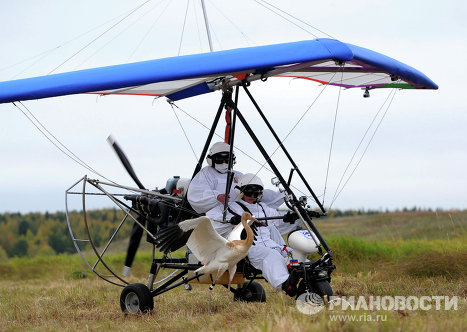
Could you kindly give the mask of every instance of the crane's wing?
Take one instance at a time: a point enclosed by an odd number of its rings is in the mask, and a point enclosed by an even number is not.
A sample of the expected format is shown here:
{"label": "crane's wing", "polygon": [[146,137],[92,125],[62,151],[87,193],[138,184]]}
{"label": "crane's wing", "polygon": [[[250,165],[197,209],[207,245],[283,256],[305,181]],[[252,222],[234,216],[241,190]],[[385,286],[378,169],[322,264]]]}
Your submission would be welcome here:
{"label": "crane's wing", "polygon": [[[197,220],[197,225],[191,234],[187,242],[187,245],[196,257],[205,265],[214,259],[218,251],[228,248],[226,247],[227,240],[218,234],[212,226],[210,218],[204,216],[193,220]],[[182,223],[188,223],[180,227],[191,227],[192,220],[188,220]]]}
{"label": "crane's wing", "polygon": [[[198,218],[187,220],[180,223],[161,230],[155,235],[155,246],[162,252],[166,253],[177,250],[186,245],[190,237],[196,229],[200,228],[201,231],[197,231],[206,233],[205,237],[216,238],[220,241],[224,241],[224,247],[226,241],[214,230],[208,217],[203,216]],[[203,237],[200,235],[195,235],[195,237]],[[200,257],[195,254],[198,258]]]}
{"label": "crane's wing", "polygon": [[159,230],[155,237],[155,245],[161,252],[166,253],[177,250],[184,246],[187,242],[194,229],[199,221],[200,217],[196,219],[193,219],[182,222],[176,225],[172,225],[167,228]]}

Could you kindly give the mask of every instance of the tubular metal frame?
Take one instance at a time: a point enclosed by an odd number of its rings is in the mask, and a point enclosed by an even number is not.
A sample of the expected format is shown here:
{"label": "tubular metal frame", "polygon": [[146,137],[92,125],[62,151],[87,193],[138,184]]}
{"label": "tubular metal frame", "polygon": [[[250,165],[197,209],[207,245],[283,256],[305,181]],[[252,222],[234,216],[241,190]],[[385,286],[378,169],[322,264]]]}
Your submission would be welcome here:
{"label": "tubular metal frame", "polygon": [[[103,258],[107,250],[124,223],[130,218],[148,233],[150,237],[155,238],[155,234],[150,233],[130,212],[138,214],[138,212],[104,189],[103,185],[173,200],[180,204],[176,222],[181,222],[181,211],[185,208],[186,196],[182,199],[153,192],[90,179],[84,176],[65,191],[66,213],[68,228],[75,248],[87,266],[100,278],[112,284],[123,287],[129,284],[106,264]],[[233,110],[233,118],[230,132],[229,141],[231,148],[228,171],[229,178],[231,178],[233,163],[233,152],[232,154],[237,116],[240,121],[287,192],[285,199],[288,204],[297,214],[312,236],[322,257],[318,261],[309,263],[300,263],[304,271],[308,268],[314,268],[322,264],[332,265],[332,252],[314,225],[309,214],[290,188],[290,181],[293,171],[297,171],[300,177],[320,208],[323,214],[314,211],[314,216],[325,216],[326,212],[309,185],[247,88],[247,80],[240,83],[260,115],[286,155],[293,167],[287,183],[238,108],[238,101],[239,85],[236,89],[235,103],[232,99],[231,89],[227,86],[224,90],[220,104],[199,160],[194,170],[192,178],[199,172],[217,126],[224,106],[230,106]],[[86,215],[86,196],[93,193],[86,193],[86,183],[90,184],[117,205],[125,214],[121,221],[100,253],[93,240]],[[202,264],[189,264],[187,258],[167,258],[165,254],[161,259],[154,258],[154,243],[153,246],[153,257],[150,272],[150,278],[151,282],[148,286],[153,297],[157,296],[183,284],[200,277],[202,273],[189,278],[184,277],[188,272],[198,269]],[[77,239],[74,234],[69,216],[68,197],[72,194],[82,194],[83,218],[87,239]],[[89,242],[98,260],[92,265],[90,264],[79,247],[78,242]],[[248,271],[248,267],[244,272],[244,277],[251,282],[256,279],[265,279],[256,272]],[[161,268],[175,269],[172,273],[156,282],[154,280]],[[96,269],[99,263],[111,274],[109,275],[100,274]],[[81,193],[71,192],[80,182],[83,182]],[[241,287],[231,290],[235,294]],[[227,184],[226,189],[226,195],[230,192]],[[321,246],[328,252],[323,254]],[[153,285],[163,284],[153,289]],[[111,280],[109,278],[117,279],[117,281]]]}

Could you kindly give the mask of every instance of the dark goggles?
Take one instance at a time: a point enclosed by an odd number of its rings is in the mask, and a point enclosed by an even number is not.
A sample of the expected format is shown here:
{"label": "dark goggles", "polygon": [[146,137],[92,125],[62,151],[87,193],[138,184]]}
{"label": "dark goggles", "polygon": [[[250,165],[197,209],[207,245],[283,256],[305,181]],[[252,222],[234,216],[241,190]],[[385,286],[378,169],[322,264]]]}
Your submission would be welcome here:
{"label": "dark goggles", "polygon": [[229,161],[229,155],[231,155],[227,152],[225,153],[219,153],[212,156],[211,158],[214,164],[219,164],[228,163]]}
{"label": "dark goggles", "polygon": [[245,196],[250,197],[257,198],[262,195],[263,191],[263,188],[260,186],[247,186],[241,190],[244,195]]}

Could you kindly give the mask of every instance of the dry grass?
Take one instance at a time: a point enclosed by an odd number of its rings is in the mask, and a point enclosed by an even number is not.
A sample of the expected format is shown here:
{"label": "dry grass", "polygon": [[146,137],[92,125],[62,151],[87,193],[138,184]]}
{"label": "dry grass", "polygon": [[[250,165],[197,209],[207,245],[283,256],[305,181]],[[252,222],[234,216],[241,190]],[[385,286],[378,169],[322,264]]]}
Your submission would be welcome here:
{"label": "dry grass", "polygon": [[[120,311],[118,305],[119,289],[108,286],[97,280],[79,280],[71,281],[59,280],[38,284],[23,281],[2,283],[2,303],[0,307],[0,325],[6,330],[20,330],[33,329],[38,331],[77,330],[173,331],[190,330],[253,330],[257,331],[300,330],[339,330],[343,328],[353,330],[372,330],[376,327],[381,329],[436,330],[448,327],[456,331],[465,330],[465,299],[459,303],[460,311],[442,312],[383,312],[388,315],[387,322],[382,323],[330,322],[326,312],[311,317],[300,314],[295,308],[293,300],[278,293],[274,293],[268,288],[268,302],[260,304],[245,304],[231,301],[219,287],[214,293],[211,316],[207,310],[207,287],[196,287],[193,291],[188,292],[180,288],[156,298],[155,309],[150,315],[124,316]],[[458,294],[464,290],[444,279],[429,279],[422,282],[401,278],[390,281],[380,281],[378,276],[337,276],[334,285],[337,294],[344,293],[348,296],[352,294],[392,294],[396,288],[397,294]],[[360,312],[359,315],[368,313]]]}
{"label": "dry grass", "polygon": [[[303,315],[295,308],[295,300],[273,290],[269,284],[263,282],[267,295],[267,302],[250,304],[234,302],[222,286],[215,287],[210,316],[208,312],[208,286],[196,284],[191,292],[179,287],[155,298],[155,308],[150,314],[126,316],[121,313],[119,305],[120,288],[104,282],[88,271],[84,279],[78,278],[86,268],[79,256],[61,256],[14,259],[0,266],[0,331],[112,331],[216,331],[220,330],[283,331],[356,331],[393,330],[414,331],[467,330],[467,254],[465,234],[439,240],[405,239],[401,236],[396,240],[359,237],[331,237],[329,241],[336,254],[336,264],[338,268],[334,274],[332,284],[335,294],[339,296],[427,296],[438,295],[459,297],[458,310],[434,310],[362,311],[349,313],[358,319],[386,315],[386,321],[332,321],[330,310],[311,316]],[[145,278],[150,260],[150,252],[138,253],[132,282],[142,282]],[[109,258],[109,263],[120,268],[123,264],[123,254],[113,254]],[[429,230],[433,228],[430,222],[423,221]]]}
{"label": "dry grass", "polygon": [[[447,328],[457,331],[466,330],[466,283],[467,279],[465,274],[456,278],[449,278],[445,276],[417,276],[399,265],[389,264],[371,268],[366,267],[355,273],[335,272],[332,284],[336,295],[341,296],[386,296],[424,296],[428,295],[459,296],[459,307],[457,311],[382,311],[350,313],[358,316],[384,314],[388,319],[384,322],[331,322],[329,316],[331,312],[325,312],[312,316],[303,315],[296,310],[294,300],[280,293],[275,292],[268,284],[262,283],[267,292],[267,303],[246,304],[232,301],[231,296],[227,296],[224,288],[219,286],[214,289],[211,315],[208,315],[208,286],[194,286],[192,291],[186,291],[182,286],[155,298],[155,308],[151,314],[128,316],[122,314],[119,307],[119,299],[121,288],[110,285],[89,274],[83,279],[75,279],[72,272],[50,270],[39,279],[32,277],[17,281],[13,274],[6,280],[0,281],[0,331],[18,330],[53,331],[59,330],[72,331],[124,330],[129,331],[185,331],[200,330],[211,331],[224,330],[281,331],[360,330],[419,330],[436,331]],[[80,264],[73,259],[71,265]],[[349,264],[345,262],[339,265]]]}

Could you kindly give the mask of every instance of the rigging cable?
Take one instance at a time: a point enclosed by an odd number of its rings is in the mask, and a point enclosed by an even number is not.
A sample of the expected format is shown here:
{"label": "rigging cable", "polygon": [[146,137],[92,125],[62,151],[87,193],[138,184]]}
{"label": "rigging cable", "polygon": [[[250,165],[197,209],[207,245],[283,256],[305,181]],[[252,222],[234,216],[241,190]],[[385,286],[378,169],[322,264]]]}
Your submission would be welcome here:
{"label": "rigging cable", "polygon": [[[193,147],[185,130],[175,110],[174,106],[174,102],[170,100],[169,105],[170,105],[175,116],[178,122],[193,153],[195,157],[197,163],[199,164],[199,159]],[[206,184],[208,184],[212,194],[217,200],[217,196],[215,191],[205,173],[203,171],[203,174],[205,178]],[[223,212],[223,208],[220,206],[218,206],[219,210]],[[175,106],[175,107],[179,108],[176,105]]]}
{"label": "rigging cable", "polygon": [[[127,59],[127,62],[129,62],[136,52],[140,47],[149,34],[153,29],[155,25],[166,11],[170,2],[167,2],[166,6],[164,8],[160,13],[159,15],[154,21],[151,25],[144,36],[143,36],[138,44],[130,55]],[[166,0],[163,0],[159,2],[152,8],[139,18],[143,17],[147,14],[164,2]],[[136,23],[138,21],[135,21],[132,25]]]}
{"label": "rigging cable", "polygon": [[342,65],[341,68],[342,72],[341,73],[341,77],[338,94],[335,113],[334,118],[331,140],[329,152],[328,161],[325,180],[324,190],[323,194],[322,205],[324,206],[325,197],[329,172],[331,160],[331,157],[333,145],[335,135],[335,131],[336,125],[339,106],[342,87],[342,82],[344,65]]}
{"label": "rigging cable", "polygon": [[354,152],[342,175],[340,179],[332,199],[331,202],[331,206],[334,201],[335,201],[336,195],[347,172],[349,168],[365,138],[369,132],[378,116],[386,103],[387,103],[390,97],[393,92],[393,90],[391,90],[385,100],[382,104],[379,109],[374,116],[371,122],[365,132]]}
{"label": "rigging cable", "polygon": [[[78,68],[85,63],[95,55],[120,36],[139,21],[141,19],[145,16],[147,15],[159,5],[163,0],[162,1],[158,3],[151,8],[147,11],[145,12],[138,18],[126,27],[116,35],[103,45],[84,60],[75,67],[75,69]],[[164,13],[170,3],[169,1],[164,9],[163,9],[162,13]],[[127,58],[127,62],[131,59],[129,58],[131,57]]]}
{"label": "rigging cable", "polygon": [[170,105],[175,116],[181,128],[188,143],[189,144],[192,151],[196,160],[196,162],[199,162],[199,159],[193,147],[185,130],[174,108],[173,103],[174,102],[169,102],[169,106]]}
{"label": "rigging cable", "polygon": [[202,50],[201,35],[200,30],[199,23],[197,14],[196,1],[194,1],[192,2],[193,6],[193,10],[196,24],[198,37],[199,48],[199,52],[202,52]]}
{"label": "rigging cable", "polygon": [[[302,20],[279,8],[264,0],[259,0],[261,1],[272,7],[281,12],[306,25],[319,32],[333,39],[337,39],[336,38],[317,28]],[[316,38],[317,38],[317,36],[310,32],[306,30],[292,22],[286,19],[286,20],[312,35]],[[260,4],[257,0],[253,0],[256,2],[259,4]],[[266,7],[268,9],[271,11],[273,11],[272,10]],[[280,15],[276,13],[276,14],[280,16]]]}
{"label": "rigging cable", "polygon": [[187,0],[187,4],[186,8],[185,13],[183,24],[181,34],[179,46],[178,53],[177,55],[180,56],[180,53],[183,39],[184,33],[186,22],[188,10],[189,8],[190,0]]}
{"label": "rigging cable", "polygon": [[92,28],[87,31],[76,36],[52,48],[35,55],[19,61],[5,67],[0,68],[0,71],[6,70],[10,68],[14,67],[30,60],[35,59],[39,57],[41,58],[38,60],[34,61],[34,63],[11,78],[15,78],[25,71],[32,67],[35,64],[50,53],[66,45],[99,28],[111,22],[131,11],[127,11],[107,21]]}
{"label": "rigging cable", "polygon": [[294,25],[300,29],[310,34],[315,38],[318,38],[317,35],[316,35],[309,31],[282,15],[273,10],[262,3],[256,0],[254,0],[256,3],[262,6],[280,17],[284,19],[290,23]]}
{"label": "rigging cable", "polygon": [[58,46],[57,48],[49,50],[40,54],[42,55],[40,56],[28,66],[26,67],[22,70],[18,72],[13,76],[12,75],[11,79],[15,79],[19,76],[33,67],[43,59],[47,57],[50,53],[59,48]]}
{"label": "rigging cable", "polygon": [[[238,30],[246,42],[248,46],[251,46],[251,44],[255,44],[257,43],[255,42],[244,33],[238,26],[215,5],[215,3],[209,0],[210,4],[229,22],[234,28]],[[251,40],[251,43],[250,42]]]}
{"label": "rigging cable", "polygon": [[350,179],[359,165],[363,158],[377,131],[387,113],[391,105],[395,95],[397,91],[395,88],[394,91],[387,107],[379,122],[372,135],[362,154],[362,155],[351,173],[342,187],[331,203],[330,207],[328,208],[330,209]]}
{"label": "rigging cable", "polygon": [[[184,110],[182,109],[174,103],[172,101],[172,105],[181,111],[186,115],[199,124],[205,128],[205,129],[210,130],[210,128]],[[262,165],[261,162],[260,162],[248,154],[237,146],[235,146],[236,150],[240,152],[244,155],[249,158],[253,161],[260,165]],[[224,137],[217,133],[214,133],[216,136],[222,140],[224,140]],[[271,173],[275,174],[273,172],[273,171],[266,167],[262,167]]]}
{"label": "rigging cable", "polygon": [[[262,3],[258,2],[258,0],[253,0],[257,3],[282,18],[304,31],[311,35],[316,39],[318,39],[318,36],[299,25],[270,8],[266,6]],[[264,0],[260,0],[263,2],[274,8],[279,11],[312,28],[332,38],[334,38],[333,37],[323,31],[320,30],[303,21],[292,15],[271,4]],[[321,44],[331,53],[333,53],[332,52],[326,44],[326,43]]]}
{"label": "rigging cable", "polygon": [[223,50],[224,49],[221,42],[218,37],[215,29],[214,31],[213,29],[212,33],[216,42],[217,42],[219,46],[219,50]]}
{"label": "rigging cable", "polygon": [[[286,142],[285,141],[310,110],[324,91],[327,88],[328,84],[323,84],[323,88],[321,90],[318,95],[307,109],[301,116],[286,136],[280,143]],[[260,167],[258,171],[254,174],[256,175],[263,169],[265,169],[274,175],[274,172],[266,166],[267,162],[262,163],[251,156],[237,146],[235,146],[236,149],[251,160],[257,163]],[[211,129],[210,128],[181,108],[173,102],[171,104],[193,120],[208,130]],[[308,195],[298,188],[292,185],[290,186],[295,189],[312,200],[312,196]],[[270,157],[274,155],[280,147],[280,145],[278,145]],[[335,72],[331,78],[329,82],[333,82],[332,81],[337,72]],[[215,135],[222,139],[225,138],[215,132]]]}
{"label": "rigging cable", "polygon": [[[310,110],[322,94],[332,81],[337,72],[335,72],[331,78],[328,84],[323,84],[323,88],[316,97],[307,109],[301,116],[298,120],[290,130],[281,142],[282,143],[286,142],[285,141],[295,129],[305,116]],[[280,145],[278,145],[270,157],[272,157],[280,147]]]}
{"label": "rigging cable", "polygon": [[[43,136],[47,139],[57,148],[68,157],[75,162],[86,169],[107,180],[112,183],[117,184],[115,182],[109,179],[101,174],[95,170],[82,160],[62,143],[41,123],[25,105],[21,102],[19,102],[30,115],[30,116],[23,110],[17,105],[13,101],[13,105],[20,110],[23,114],[39,131]],[[47,131],[48,135],[45,133]],[[47,136],[50,135],[51,137]]]}
{"label": "rigging cable", "polygon": [[98,36],[84,46],[79,50],[72,55],[56,67],[47,74],[48,75],[52,74],[55,71],[74,57],[81,52],[90,45],[101,37],[108,32],[127,18],[135,12],[146,4],[152,0],[148,0],[143,3],[137,7],[124,17],[113,25]]}
{"label": "rigging cable", "polygon": [[[323,88],[321,90],[307,109],[302,115],[299,119],[290,130],[285,137],[281,140],[281,144],[279,144],[270,156],[270,161],[274,155],[278,150],[280,147],[295,129],[305,116],[310,110],[325,90],[333,80],[335,75],[337,74],[337,70],[336,72],[334,72],[331,78],[328,83],[329,84],[323,84]],[[267,169],[265,166],[266,165],[268,161],[265,161],[261,166],[257,172],[256,171],[255,176],[264,168]],[[315,199],[313,197],[306,194],[297,188],[291,185],[291,187],[293,187],[306,196],[311,199]],[[272,172],[271,169],[270,172]]]}

